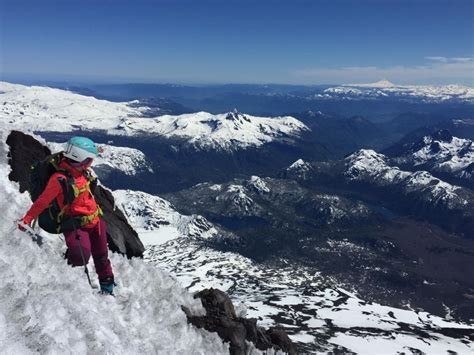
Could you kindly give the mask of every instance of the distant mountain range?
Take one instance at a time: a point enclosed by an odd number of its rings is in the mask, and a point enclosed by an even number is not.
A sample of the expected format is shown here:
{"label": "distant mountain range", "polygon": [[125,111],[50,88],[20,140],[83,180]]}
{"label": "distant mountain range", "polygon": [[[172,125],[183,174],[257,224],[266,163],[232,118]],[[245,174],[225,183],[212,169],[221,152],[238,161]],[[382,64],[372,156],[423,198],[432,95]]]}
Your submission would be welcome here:
{"label": "distant mountain range", "polygon": [[433,86],[397,85],[386,80],[382,80],[374,83],[360,84],[349,84],[325,89],[321,94],[315,96],[322,99],[338,97],[345,100],[358,99],[390,98],[399,99],[403,101],[411,101],[420,100],[426,102],[437,102],[456,101],[474,103],[474,88],[460,85]]}
{"label": "distant mountain range", "polygon": [[384,121],[406,112],[427,112],[452,118],[468,115],[472,115],[473,88],[457,85],[434,86],[397,85],[384,80],[376,83],[362,84],[305,86],[301,85],[270,85],[247,84],[206,85],[146,84],[95,84],[78,86],[54,83],[54,87],[75,92],[80,94],[117,102],[126,102],[133,101],[140,105],[149,107],[150,115],[177,114],[205,111],[215,114],[237,110],[255,116],[283,116],[293,112],[320,111],[348,116],[362,115],[372,120]]}

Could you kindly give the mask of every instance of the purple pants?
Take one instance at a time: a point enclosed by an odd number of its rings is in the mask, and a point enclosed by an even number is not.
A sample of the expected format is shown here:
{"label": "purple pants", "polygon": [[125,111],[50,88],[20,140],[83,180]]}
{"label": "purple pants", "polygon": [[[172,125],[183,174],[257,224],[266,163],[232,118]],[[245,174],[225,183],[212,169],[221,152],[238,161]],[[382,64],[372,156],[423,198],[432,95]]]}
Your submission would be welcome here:
{"label": "purple pants", "polygon": [[81,254],[80,246],[81,244],[85,262],[87,263],[92,253],[92,255],[96,271],[100,280],[113,275],[111,263],[108,257],[107,232],[106,224],[101,218],[99,222],[94,228],[80,228],[74,231],[70,231],[64,232],[65,239],[68,249],[67,255],[68,263],[74,266],[80,266],[84,265]]}

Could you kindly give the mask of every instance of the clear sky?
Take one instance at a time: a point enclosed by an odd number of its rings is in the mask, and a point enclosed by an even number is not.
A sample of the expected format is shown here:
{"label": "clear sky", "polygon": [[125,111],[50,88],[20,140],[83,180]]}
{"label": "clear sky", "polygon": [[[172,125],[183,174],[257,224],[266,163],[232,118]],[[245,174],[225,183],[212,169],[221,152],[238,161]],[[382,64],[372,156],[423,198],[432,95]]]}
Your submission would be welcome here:
{"label": "clear sky", "polygon": [[306,84],[365,82],[386,78],[397,83],[430,84],[460,83],[474,86],[474,0],[333,0],[329,1],[273,0],[193,0],[0,0],[1,25],[0,71],[4,78],[26,74],[47,79],[75,78],[79,80],[196,83],[283,83]]}

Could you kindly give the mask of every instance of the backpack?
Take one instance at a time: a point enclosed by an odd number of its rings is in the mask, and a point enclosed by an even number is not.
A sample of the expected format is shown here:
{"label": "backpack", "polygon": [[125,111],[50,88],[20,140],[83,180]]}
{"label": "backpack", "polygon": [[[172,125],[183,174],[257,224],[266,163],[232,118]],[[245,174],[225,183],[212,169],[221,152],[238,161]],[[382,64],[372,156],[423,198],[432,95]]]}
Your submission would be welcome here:
{"label": "backpack", "polygon": [[[95,183],[96,179],[87,173],[88,184],[82,189],[78,189],[73,178],[68,170],[62,169],[59,166],[64,154],[60,152],[51,155],[42,160],[35,163],[31,166],[29,180],[29,190],[30,196],[33,202],[37,200],[46,187],[50,178],[54,173],[59,172],[67,178],[58,177],[61,186],[64,198],[63,203],[65,207],[69,206],[79,194],[87,190],[92,193],[90,187],[91,183]],[[62,211],[56,199],[56,197],[50,204],[38,217],[38,223],[41,228],[46,231],[53,234],[59,234],[67,230],[73,230],[89,223],[98,216],[102,216],[102,211],[99,206],[94,214],[87,216],[76,216],[72,217],[64,215],[64,208]]]}

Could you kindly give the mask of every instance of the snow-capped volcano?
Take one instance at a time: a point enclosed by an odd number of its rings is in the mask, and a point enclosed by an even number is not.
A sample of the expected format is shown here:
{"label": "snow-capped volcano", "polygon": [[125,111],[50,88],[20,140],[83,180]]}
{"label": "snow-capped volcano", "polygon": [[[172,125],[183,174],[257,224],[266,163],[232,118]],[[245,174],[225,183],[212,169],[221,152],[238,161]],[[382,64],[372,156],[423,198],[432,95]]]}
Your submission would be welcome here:
{"label": "snow-capped volcano", "polygon": [[382,80],[372,83],[368,83],[350,84],[345,84],[341,86],[354,87],[358,87],[377,88],[389,88],[398,86],[394,84],[393,83],[386,79],[382,79]]}
{"label": "snow-capped volcano", "polygon": [[0,82],[0,112],[0,118],[15,128],[37,132],[68,132],[78,130],[98,131],[111,135],[127,135],[132,136],[151,135],[182,140],[198,149],[211,150],[235,150],[258,146],[275,141],[287,142],[291,139],[298,137],[302,132],[309,130],[303,123],[292,117],[258,117],[235,112],[214,115],[204,112],[174,116],[168,115],[152,118],[143,117],[143,113],[147,111],[148,107],[134,107],[136,103],[116,103],[84,96],[62,90],[35,86],[31,87]]}

